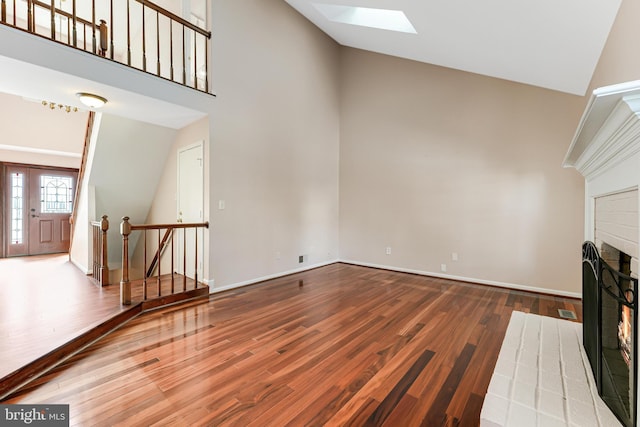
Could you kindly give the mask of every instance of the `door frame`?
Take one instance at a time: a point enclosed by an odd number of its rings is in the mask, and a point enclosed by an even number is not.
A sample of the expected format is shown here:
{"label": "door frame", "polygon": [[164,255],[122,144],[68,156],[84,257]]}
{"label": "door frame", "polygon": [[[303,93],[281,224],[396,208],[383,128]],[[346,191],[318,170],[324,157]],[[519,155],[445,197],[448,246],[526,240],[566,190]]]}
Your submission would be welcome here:
{"label": "door frame", "polygon": [[[76,168],[59,167],[44,165],[4,162],[0,162],[0,183],[2,190],[2,197],[0,201],[0,222],[2,225],[0,228],[0,258],[4,258],[9,256],[11,217],[9,213],[10,207],[10,193],[9,182],[6,178],[9,170],[14,169],[23,169],[27,171],[30,169],[37,169],[54,172],[55,171],[76,173],[74,195],[74,200],[77,194],[77,185],[78,187],[77,176],[80,170]],[[29,174],[25,173],[25,188],[29,187]],[[27,230],[27,235],[24,239],[28,242],[28,221],[25,226],[25,230]],[[27,244],[27,254],[17,256],[24,256],[28,255],[28,243]],[[25,204],[25,215],[26,213],[27,206]]]}
{"label": "door frame", "polygon": [[[205,170],[205,140],[200,140],[194,143],[184,146],[178,148],[176,154],[176,216],[177,220],[181,219],[181,215],[180,204],[181,200],[180,195],[180,187],[181,168],[180,163],[181,157],[181,153],[186,152],[195,148],[199,148],[201,157],[201,176],[199,177],[202,190],[200,194],[200,218],[198,222],[203,222],[205,213]],[[197,273],[199,277],[203,277],[205,260],[203,256],[204,252],[204,235],[198,238],[198,253],[201,258]],[[182,270],[186,275],[188,270],[182,265],[182,245],[178,243],[178,264],[177,268]],[[189,254],[189,249],[186,254]]]}

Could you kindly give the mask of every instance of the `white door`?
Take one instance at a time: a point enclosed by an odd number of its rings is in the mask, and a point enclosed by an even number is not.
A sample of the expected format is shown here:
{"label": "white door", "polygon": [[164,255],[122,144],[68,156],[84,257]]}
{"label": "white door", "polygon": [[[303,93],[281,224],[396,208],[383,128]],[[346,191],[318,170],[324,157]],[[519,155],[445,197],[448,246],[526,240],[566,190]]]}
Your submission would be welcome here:
{"label": "white door", "polygon": [[[184,223],[201,223],[204,219],[203,213],[204,205],[204,167],[203,142],[199,142],[193,145],[179,149],[177,173],[178,177],[177,190],[177,221]],[[196,266],[196,231],[192,229],[178,230],[175,240],[178,251],[178,273],[183,274],[193,279]],[[201,228],[197,233],[197,256],[198,280],[203,279],[203,248],[204,232]],[[184,264],[186,261],[186,269]]]}

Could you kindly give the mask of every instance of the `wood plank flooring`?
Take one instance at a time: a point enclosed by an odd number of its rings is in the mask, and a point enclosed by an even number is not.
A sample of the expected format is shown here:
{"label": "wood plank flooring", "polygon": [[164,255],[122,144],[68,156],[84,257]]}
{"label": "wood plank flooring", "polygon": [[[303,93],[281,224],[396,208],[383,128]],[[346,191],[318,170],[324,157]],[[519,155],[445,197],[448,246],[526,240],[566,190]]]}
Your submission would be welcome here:
{"label": "wood plank flooring", "polygon": [[300,425],[477,426],[481,407],[512,310],[518,310],[557,317],[559,308],[574,310],[581,320],[581,301],[340,264],[332,265],[212,296],[210,301],[162,309],[143,314],[42,377],[4,403],[70,403],[71,425],[171,425],[296,426]]}
{"label": "wood plank flooring", "polygon": [[26,364],[42,356],[111,317],[127,309],[119,305],[119,291],[112,287],[101,288],[93,283],[90,278],[68,261],[68,254],[36,256],[0,259],[0,339],[2,351],[0,353],[0,378],[3,378]]}
{"label": "wood plank flooring", "polygon": [[38,256],[0,259],[0,399],[16,387],[54,365],[64,358],[145,310],[187,299],[199,297],[208,297],[208,287],[201,285],[194,291],[194,280],[175,275],[175,288],[178,293],[186,286],[187,292],[171,295],[171,276],[163,276],[161,283],[163,297],[158,298],[157,279],[148,280],[148,301],[142,304],[142,281],[132,282],[132,305],[123,307],[120,303],[119,284],[101,287],[68,261],[68,253]]}

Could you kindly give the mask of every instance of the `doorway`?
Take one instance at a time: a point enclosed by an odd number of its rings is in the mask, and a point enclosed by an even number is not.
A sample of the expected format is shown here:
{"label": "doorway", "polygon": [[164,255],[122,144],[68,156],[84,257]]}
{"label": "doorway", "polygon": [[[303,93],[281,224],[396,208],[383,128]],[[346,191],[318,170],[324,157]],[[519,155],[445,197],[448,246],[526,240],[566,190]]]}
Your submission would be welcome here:
{"label": "doorway", "polygon": [[69,169],[62,169],[23,165],[7,165],[5,169],[5,233],[6,249],[5,253],[7,257],[68,252],[70,243],[70,226],[69,219],[72,212],[77,176],[77,171]]}
{"label": "doorway", "polygon": [[[204,145],[202,141],[178,150],[177,180],[177,221],[185,223],[203,223],[204,195]],[[178,255],[178,271],[190,278],[194,278],[196,269],[196,233],[199,233],[197,237],[197,248],[198,258],[197,271],[198,277],[203,277],[203,265],[202,260],[204,237],[203,232],[196,229],[184,229],[179,231],[177,238]],[[183,248],[187,248],[183,255]]]}

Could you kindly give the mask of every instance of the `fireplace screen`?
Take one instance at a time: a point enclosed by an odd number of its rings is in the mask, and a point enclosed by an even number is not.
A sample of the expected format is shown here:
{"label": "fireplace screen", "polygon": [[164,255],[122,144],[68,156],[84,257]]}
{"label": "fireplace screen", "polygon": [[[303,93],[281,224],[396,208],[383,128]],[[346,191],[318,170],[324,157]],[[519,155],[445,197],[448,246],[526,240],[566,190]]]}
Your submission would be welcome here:
{"label": "fireplace screen", "polygon": [[592,367],[600,395],[608,406],[625,426],[635,426],[637,402],[637,357],[636,336],[637,324],[635,294],[639,281],[629,275],[630,257],[614,248],[603,246],[601,258],[594,243],[588,242],[583,245],[583,301],[584,321],[583,326],[584,346]]}
{"label": "fireplace screen", "polygon": [[[630,368],[632,359],[632,335],[633,313],[631,308],[627,305],[619,304],[620,308],[620,313],[618,327],[618,344],[622,357],[628,368]],[[633,290],[631,289],[628,291],[624,292],[624,297],[629,301],[633,301]]]}

